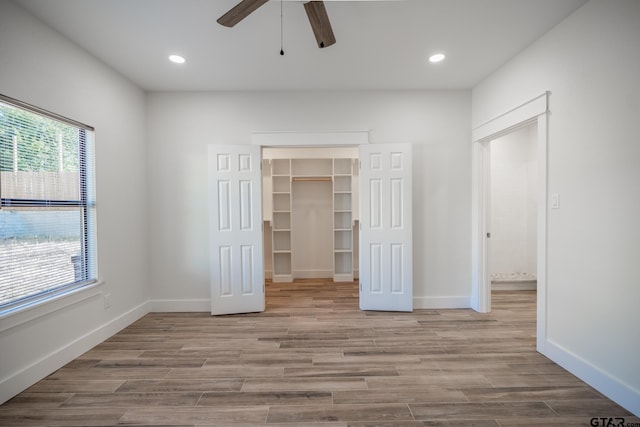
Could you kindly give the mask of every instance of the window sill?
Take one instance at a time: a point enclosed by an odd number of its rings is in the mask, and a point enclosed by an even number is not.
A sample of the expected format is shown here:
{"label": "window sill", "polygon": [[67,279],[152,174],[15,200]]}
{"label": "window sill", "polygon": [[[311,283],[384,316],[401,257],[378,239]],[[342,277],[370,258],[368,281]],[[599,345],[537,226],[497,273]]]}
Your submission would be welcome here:
{"label": "window sill", "polygon": [[0,333],[15,327],[53,313],[101,294],[102,288],[105,282],[99,279],[96,282],[77,288],[68,291],[54,296],[17,307],[11,309],[4,312],[0,312]]}

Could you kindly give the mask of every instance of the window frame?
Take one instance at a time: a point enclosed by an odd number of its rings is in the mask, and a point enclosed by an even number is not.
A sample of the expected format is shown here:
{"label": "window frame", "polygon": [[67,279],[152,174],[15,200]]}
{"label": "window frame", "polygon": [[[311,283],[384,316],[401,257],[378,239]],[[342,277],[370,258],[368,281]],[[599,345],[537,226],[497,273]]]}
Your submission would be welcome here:
{"label": "window frame", "polygon": [[[92,288],[99,283],[97,268],[97,251],[90,249],[97,246],[97,238],[96,221],[91,219],[91,210],[96,208],[95,194],[89,190],[96,187],[93,181],[95,171],[93,152],[89,152],[87,132],[96,132],[93,127],[7,96],[0,93],[0,102],[78,128],[79,143],[78,147],[79,163],[78,177],[80,186],[79,191],[80,198],[75,200],[29,199],[3,198],[0,193],[0,210],[7,208],[53,208],[57,207],[78,208],[81,212],[81,226],[82,232],[80,237],[82,254],[85,261],[83,267],[85,277],[80,280],[64,284],[55,285],[51,287],[0,305],[0,318],[46,302],[57,300],[61,297],[81,289]],[[93,167],[89,171],[88,161],[92,162]],[[0,191],[3,185],[0,176]]]}

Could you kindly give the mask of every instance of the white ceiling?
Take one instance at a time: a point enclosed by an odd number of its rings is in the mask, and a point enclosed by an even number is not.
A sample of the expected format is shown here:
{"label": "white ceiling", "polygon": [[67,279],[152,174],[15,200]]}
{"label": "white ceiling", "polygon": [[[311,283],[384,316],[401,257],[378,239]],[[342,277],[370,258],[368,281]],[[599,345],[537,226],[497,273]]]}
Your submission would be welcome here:
{"label": "white ceiling", "polygon": [[[337,41],[336,45],[323,49],[317,48],[301,1],[286,1],[282,4],[284,16],[284,56],[280,56],[280,0],[271,0],[232,29],[216,24],[216,20],[240,0],[15,0],[32,13],[144,89],[149,91],[200,90],[373,89],[467,89],[472,87],[583,4],[586,0],[415,0],[393,1],[327,1],[326,6]],[[427,56],[440,51],[447,54],[446,61],[436,65],[428,63]],[[188,60],[183,66],[170,63],[166,57],[173,52],[182,55]]]}

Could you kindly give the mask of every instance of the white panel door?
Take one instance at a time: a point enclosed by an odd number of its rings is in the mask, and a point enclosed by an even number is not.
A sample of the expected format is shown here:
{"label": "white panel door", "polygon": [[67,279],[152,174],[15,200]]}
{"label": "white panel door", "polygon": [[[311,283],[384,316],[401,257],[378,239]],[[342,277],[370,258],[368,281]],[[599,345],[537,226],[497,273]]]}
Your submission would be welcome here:
{"label": "white panel door", "polygon": [[211,314],[216,315],[265,311],[264,283],[261,190],[261,148],[257,146],[209,145],[209,223],[211,291]]}
{"label": "white panel door", "polygon": [[360,309],[365,310],[404,311],[413,311],[412,238],[412,163],[411,144],[372,144],[360,146],[360,244],[359,251]]}

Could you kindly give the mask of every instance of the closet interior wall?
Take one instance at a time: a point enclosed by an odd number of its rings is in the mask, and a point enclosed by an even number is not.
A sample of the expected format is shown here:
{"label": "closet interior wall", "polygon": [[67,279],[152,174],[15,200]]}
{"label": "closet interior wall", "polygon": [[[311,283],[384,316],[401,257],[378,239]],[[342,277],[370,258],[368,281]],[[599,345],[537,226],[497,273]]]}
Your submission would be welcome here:
{"label": "closet interior wall", "polygon": [[292,196],[291,229],[292,271],[295,278],[333,278],[332,243],[330,237],[333,232],[332,206],[332,180],[293,180],[292,185]]}

